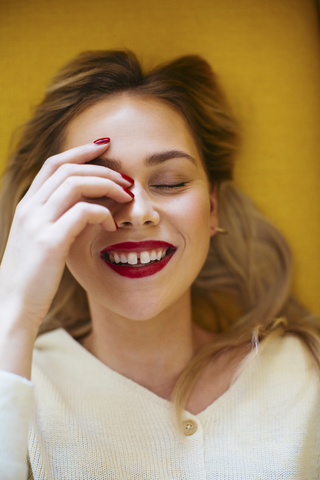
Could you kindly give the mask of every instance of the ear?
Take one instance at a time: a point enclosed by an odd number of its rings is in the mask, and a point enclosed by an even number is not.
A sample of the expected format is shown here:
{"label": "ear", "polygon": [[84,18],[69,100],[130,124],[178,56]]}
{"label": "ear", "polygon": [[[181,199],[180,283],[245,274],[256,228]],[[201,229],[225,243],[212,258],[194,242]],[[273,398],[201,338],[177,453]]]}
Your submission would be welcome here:
{"label": "ear", "polygon": [[210,235],[212,236],[216,234],[216,229],[218,226],[218,215],[217,194],[217,183],[215,183],[210,193]]}

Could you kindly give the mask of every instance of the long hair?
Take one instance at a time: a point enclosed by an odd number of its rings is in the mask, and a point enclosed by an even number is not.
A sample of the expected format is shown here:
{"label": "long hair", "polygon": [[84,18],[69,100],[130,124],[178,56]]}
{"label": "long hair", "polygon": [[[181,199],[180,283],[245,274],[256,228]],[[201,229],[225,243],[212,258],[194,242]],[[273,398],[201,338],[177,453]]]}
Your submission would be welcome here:
{"label": "long hair", "polygon": [[[290,292],[292,269],[292,256],[287,242],[273,224],[267,220],[248,197],[232,183],[232,173],[239,142],[238,127],[215,75],[208,63],[197,55],[185,56],[157,67],[145,73],[135,55],[129,51],[95,51],[81,54],[63,67],[53,79],[41,104],[37,107],[33,116],[24,126],[4,173],[0,201],[0,254],[2,258],[16,207],[46,159],[59,152],[68,122],[88,107],[107,97],[124,93],[159,99],[176,109],[184,118],[189,126],[201,155],[211,185],[218,184],[219,223],[229,231],[228,235],[212,237],[208,258],[193,287],[195,321],[208,330],[221,334],[220,340],[206,346],[190,362],[176,384],[173,394],[177,415],[180,419],[189,396],[202,370],[210,358],[222,351],[246,342],[256,343],[271,334],[288,332],[300,336],[320,365],[320,329],[318,320],[299,303]],[[77,339],[90,331],[90,316],[86,293],[66,268],[52,305],[40,329],[40,333],[62,326]],[[211,314],[202,316],[199,299],[205,302]],[[238,314],[230,315],[230,305],[235,306],[234,310]]]}

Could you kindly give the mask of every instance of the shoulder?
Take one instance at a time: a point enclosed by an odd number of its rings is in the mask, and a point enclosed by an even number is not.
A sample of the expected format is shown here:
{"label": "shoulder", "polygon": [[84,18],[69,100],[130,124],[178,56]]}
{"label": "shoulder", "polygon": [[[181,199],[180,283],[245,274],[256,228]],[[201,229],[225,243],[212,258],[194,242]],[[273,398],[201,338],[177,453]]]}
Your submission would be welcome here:
{"label": "shoulder", "polygon": [[246,374],[246,385],[251,392],[252,396],[256,396],[268,402],[269,406],[276,406],[280,400],[289,408],[298,402],[302,406],[314,406],[319,403],[320,395],[320,373],[310,351],[304,343],[300,339],[295,336],[289,334],[277,338],[264,341],[254,356]]}
{"label": "shoulder", "polygon": [[304,374],[310,372],[317,373],[316,364],[311,352],[302,340],[295,336],[290,334],[289,334],[273,339],[267,339],[261,343],[258,353],[258,355],[263,363],[264,368],[271,371],[278,370],[296,375]]}

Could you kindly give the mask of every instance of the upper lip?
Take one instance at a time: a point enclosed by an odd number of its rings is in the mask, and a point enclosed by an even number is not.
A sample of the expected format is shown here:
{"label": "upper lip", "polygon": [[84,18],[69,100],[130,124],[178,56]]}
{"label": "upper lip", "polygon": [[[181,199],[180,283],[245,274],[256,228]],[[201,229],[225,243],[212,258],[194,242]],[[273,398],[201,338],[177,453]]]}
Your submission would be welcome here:
{"label": "upper lip", "polygon": [[176,248],[175,246],[167,242],[151,240],[135,242],[124,242],[111,245],[102,250],[100,253],[111,251],[130,251],[138,253],[143,251],[150,250],[158,248],[166,248],[164,247]]}

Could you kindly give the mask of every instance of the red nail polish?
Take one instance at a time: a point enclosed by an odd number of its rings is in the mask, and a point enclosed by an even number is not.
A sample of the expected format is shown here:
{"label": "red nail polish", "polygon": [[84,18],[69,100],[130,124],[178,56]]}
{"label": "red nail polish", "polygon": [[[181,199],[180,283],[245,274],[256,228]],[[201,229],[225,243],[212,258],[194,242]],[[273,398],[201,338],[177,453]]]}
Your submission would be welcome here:
{"label": "red nail polish", "polygon": [[124,179],[128,181],[132,184],[134,183],[134,178],[133,180],[130,176],[120,173],[120,174]]}
{"label": "red nail polish", "polygon": [[134,194],[126,188],[124,187],[122,187],[124,191],[128,194],[133,198],[134,198]]}
{"label": "red nail polish", "polygon": [[102,145],[110,143],[110,138],[104,137],[106,138],[101,138],[94,141],[93,143],[97,144],[98,145]]}
{"label": "red nail polish", "polygon": [[118,225],[114,219],[114,221],[117,231],[119,229]]}

